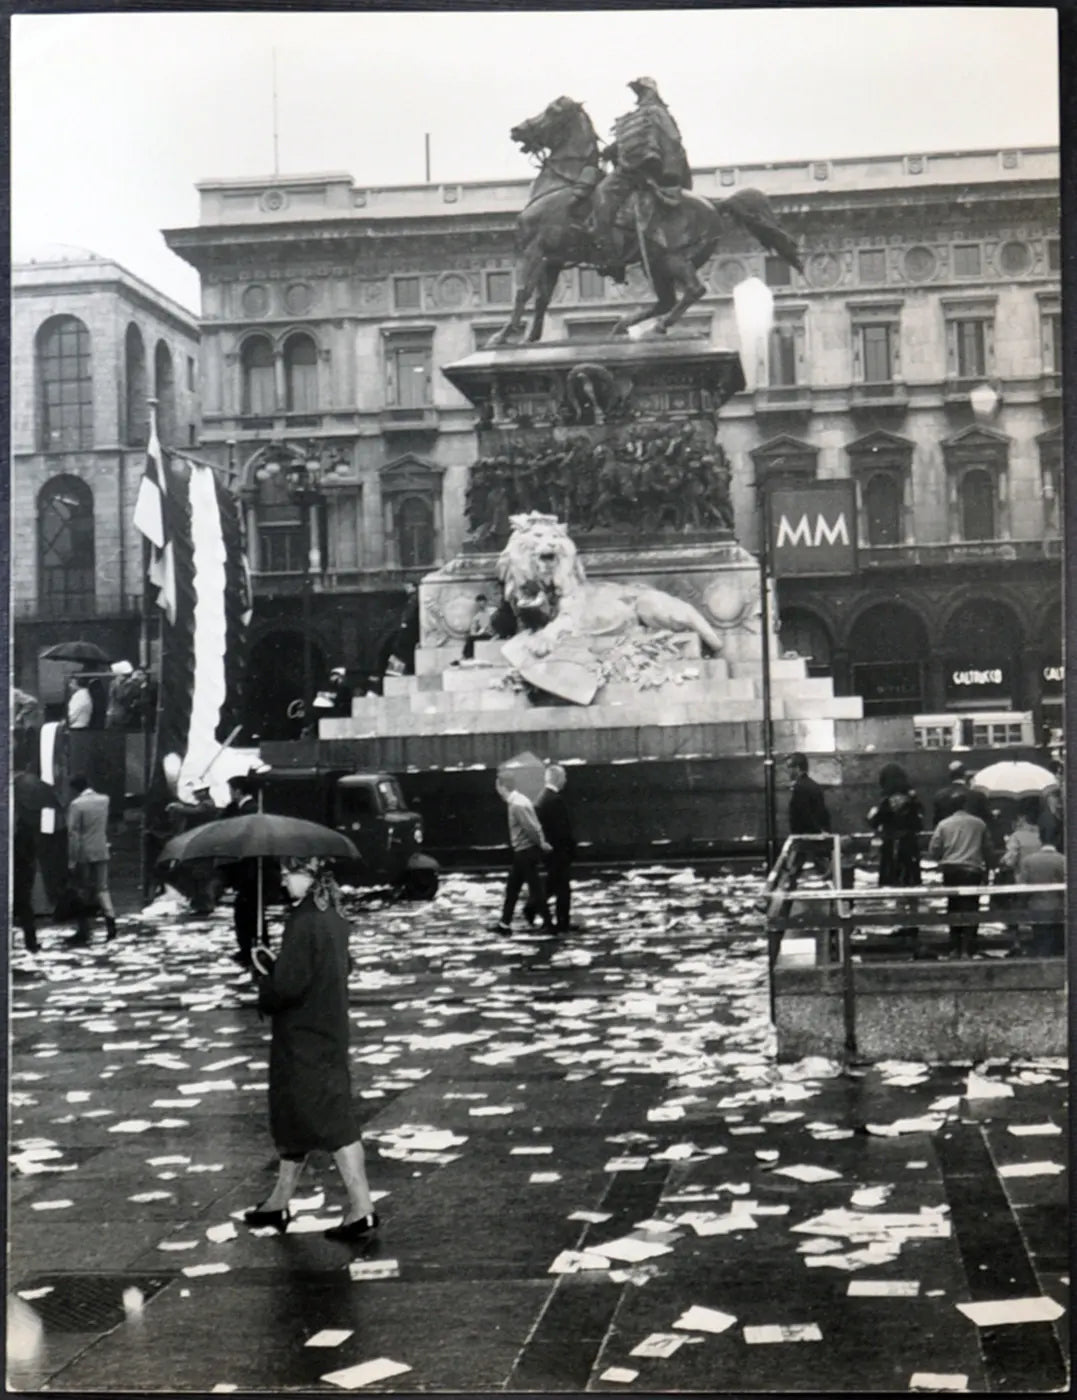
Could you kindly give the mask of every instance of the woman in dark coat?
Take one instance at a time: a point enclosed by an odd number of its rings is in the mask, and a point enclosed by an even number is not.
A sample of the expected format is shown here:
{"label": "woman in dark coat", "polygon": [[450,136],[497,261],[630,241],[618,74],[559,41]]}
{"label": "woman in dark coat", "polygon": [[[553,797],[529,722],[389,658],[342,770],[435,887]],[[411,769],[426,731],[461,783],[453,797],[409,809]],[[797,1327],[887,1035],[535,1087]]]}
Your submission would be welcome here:
{"label": "woman in dark coat", "polygon": [[879,779],[882,800],[868,813],[867,821],[882,837],[880,857],[879,882],[880,886],[918,886],[921,881],[919,849],[919,837],[923,824],[923,808],[904,771],[898,764],[890,763],[881,768]]}
{"label": "woman in dark coat", "polygon": [[349,925],[340,912],[338,887],[316,861],[285,862],[282,880],[295,907],[286,922],[279,954],[258,946],[253,952],[259,1009],[272,1017],[269,1075],[269,1112],[271,1133],[280,1157],[277,1183],[267,1201],[244,1215],[248,1224],[285,1230],[290,1219],[289,1206],[308,1152],[318,1149],[332,1153],[348,1193],[349,1207],[341,1224],[325,1231],[326,1238],[347,1242],[359,1239],[378,1227],[366,1175],[364,1153],[352,1105],[348,1057],[349,1024],[348,1011]]}

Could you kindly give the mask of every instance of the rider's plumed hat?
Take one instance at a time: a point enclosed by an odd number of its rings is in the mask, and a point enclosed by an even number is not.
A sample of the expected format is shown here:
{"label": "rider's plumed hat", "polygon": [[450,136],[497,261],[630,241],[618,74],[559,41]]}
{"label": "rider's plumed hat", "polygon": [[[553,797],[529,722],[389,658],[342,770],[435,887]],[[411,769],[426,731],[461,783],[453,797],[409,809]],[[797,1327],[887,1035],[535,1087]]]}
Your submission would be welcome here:
{"label": "rider's plumed hat", "polygon": [[654,78],[647,76],[641,76],[630,81],[627,85],[631,89],[637,92],[642,89],[648,89],[658,94],[658,86]]}

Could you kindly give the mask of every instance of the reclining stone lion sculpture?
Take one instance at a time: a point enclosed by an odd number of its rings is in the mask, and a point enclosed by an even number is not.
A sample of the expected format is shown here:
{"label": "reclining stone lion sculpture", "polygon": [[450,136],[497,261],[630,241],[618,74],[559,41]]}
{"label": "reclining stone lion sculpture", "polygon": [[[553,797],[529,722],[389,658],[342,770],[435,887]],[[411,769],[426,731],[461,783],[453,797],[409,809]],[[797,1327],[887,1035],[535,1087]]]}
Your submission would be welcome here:
{"label": "reclining stone lion sculpture", "polygon": [[[500,556],[497,571],[504,595],[524,631],[506,645],[505,655],[529,680],[527,665],[548,658],[562,662],[560,670],[542,667],[534,683],[576,702],[588,703],[602,679],[597,659],[602,652],[631,636],[657,632],[695,633],[706,652],[717,656],[722,650],[721,638],[693,605],[664,591],[638,584],[588,581],[576,547],[563,524],[554,516],[535,512],[511,517],[512,533]],[[581,668],[591,674],[590,684],[560,684],[565,667]]]}

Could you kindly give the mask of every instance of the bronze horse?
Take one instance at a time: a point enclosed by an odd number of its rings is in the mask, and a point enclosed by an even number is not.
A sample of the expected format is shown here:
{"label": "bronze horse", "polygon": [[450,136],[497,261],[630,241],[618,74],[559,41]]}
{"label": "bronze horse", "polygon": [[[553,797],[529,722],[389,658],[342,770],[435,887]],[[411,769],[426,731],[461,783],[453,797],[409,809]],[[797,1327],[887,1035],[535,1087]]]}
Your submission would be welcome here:
{"label": "bronze horse", "polygon": [[[569,266],[598,267],[593,237],[586,224],[594,188],[602,175],[599,143],[592,123],[582,104],[564,95],[554,100],[538,115],[514,127],[509,134],[526,153],[539,155],[541,166],[517,223],[516,293],[511,319],[488,343],[500,345],[522,334],[527,304],[535,297],[529,341],[539,340],[548,306],[562,269]],[[760,191],[744,189],[717,203],[683,190],[676,208],[655,200],[655,214],[631,228],[619,228],[620,256],[625,265],[641,262],[651,281],[657,302],[620,320],[613,334],[624,334],[633,325],[657,316],[656,330],[662,334],[707,292],[697,271],[710,257],[730,222],[748,230],[759,242],[797,269],[802,270],[795,243],[779,226],[767,199]],[[638,195],[626,207],[630,214]]]}

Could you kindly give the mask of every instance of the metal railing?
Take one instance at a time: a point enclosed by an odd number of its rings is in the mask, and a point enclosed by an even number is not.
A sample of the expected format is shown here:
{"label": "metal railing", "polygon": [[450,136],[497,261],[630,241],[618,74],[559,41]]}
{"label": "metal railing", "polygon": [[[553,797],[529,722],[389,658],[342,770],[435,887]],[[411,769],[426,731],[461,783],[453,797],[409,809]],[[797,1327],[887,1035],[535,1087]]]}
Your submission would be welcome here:
{"label": "metal railing", "polygon": [[[829,834],[788,836],[764,884],[762,906],[767,922],[771,1016],[775,1020],[776,970],[784,934],[791,931],[815,936],[815,965],[841,967],[846,1053],[856,1055],[856,991],[852,945],[853,933],[892,933],[900,929],[978,929],[983,925],[999,925],[1016,930],[1023,926],[1056,926],[1065,922],[1065,908],[1029,908],[1030,896],[1066,897],[1065,883],[884,886],[857,886],[847,883],[856,865],[842,858],[871,847],[879,839],[868,832],[844,836]],[[801,888],[797,881],[811,860],[818,874],[831,882],[823,887]],[[976,907],[962,911],[933,907],[956,897],[976,897]],[[990,901],[987,909],[979,907],[984,896]],[[891,906],[872,910],[871,905]]]}

